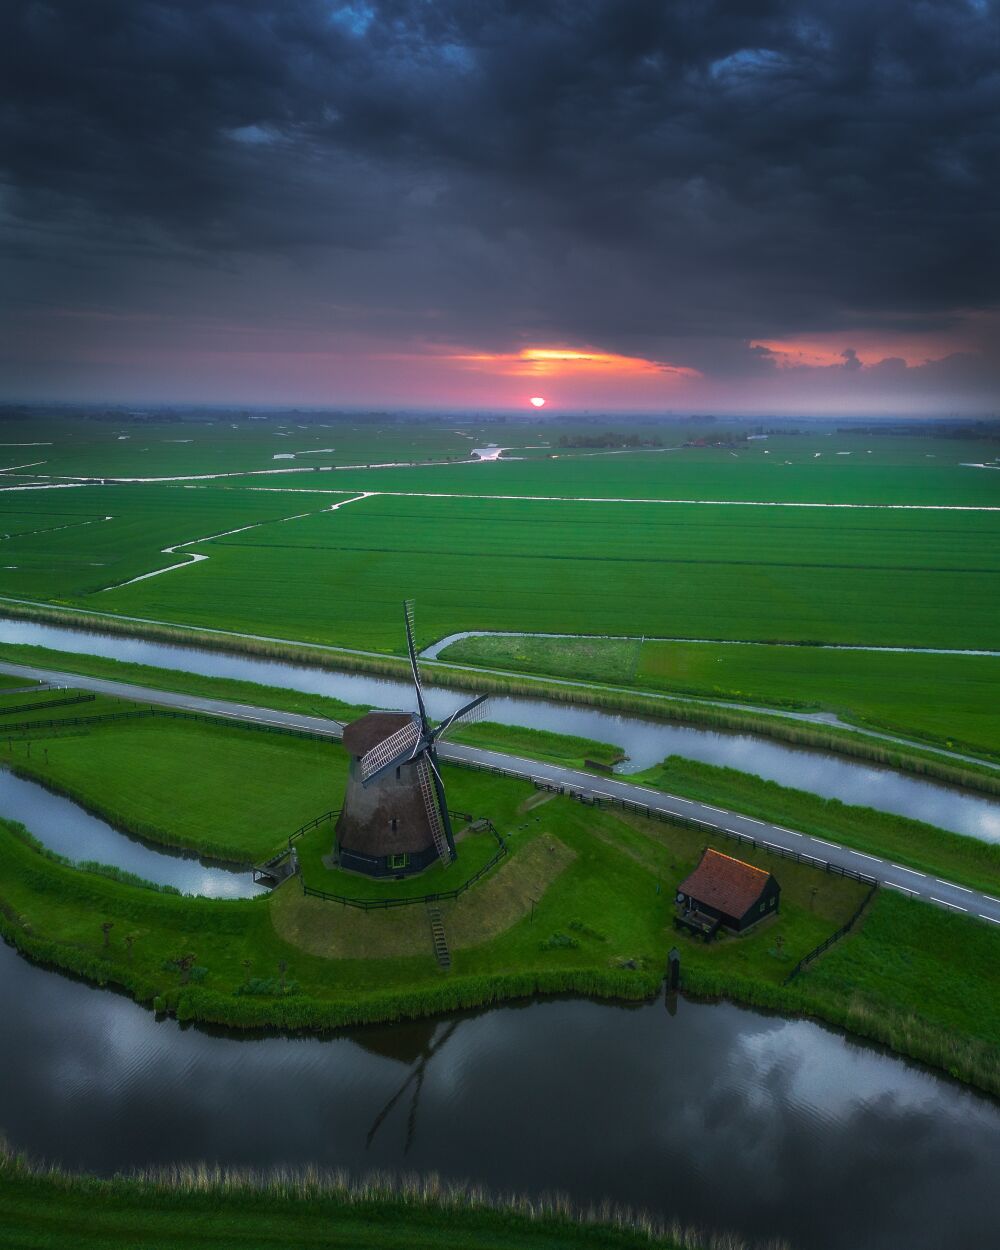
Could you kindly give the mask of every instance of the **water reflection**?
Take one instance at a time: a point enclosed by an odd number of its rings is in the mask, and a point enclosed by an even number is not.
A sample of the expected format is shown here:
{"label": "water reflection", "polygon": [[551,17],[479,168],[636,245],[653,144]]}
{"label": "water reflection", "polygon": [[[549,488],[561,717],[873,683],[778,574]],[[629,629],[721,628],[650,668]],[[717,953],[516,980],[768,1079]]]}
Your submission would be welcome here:
{"label": "water reflection", "polygon": [[[489,718],[500,723],[530,726],[619,745],[629,754],[623,773],[650,767],[671,754],[744,771],[829,798],[888,811],[992,842],[1000,841],[1000,804],[990,799],[821,752],[798,749],[749,734],[719,733],[536,699],[493,696],[489,705]],[[412,706],[412,687],[407,683],[118,636],[18,621],[0,619],[0,642],[36,644],[79,654],[90,654],[212,676],[236,679],[323,695],[359,705],[396,708]],[[465,695],[437,685],[425,692],[431,717],[441,719],[453,712]]]}
{"label": "water reflection", "polygon": [[788,1021],[732,1007],[679,1001],[672,1017],[661,1002],[628,1008],[574,1001],[551,1001],[329,1038],[236,1038],[160,1022],[127,1000],[28,965],[7,948],[0,948],[0,978],[7,1008],[0,1016],[0,1062],[11,1079],[0,1084],[0,1126],[16,1146],[68,1165],[106,1171],[193,1159],[244,1166],[299,1165],[437,1172],[509,1192],[565,1191],[584,1204],[605,1196],[710,1229],[732,1229],[751,1237],[783,1236],[810,1250],[939,1250],[940,1246],[1000,1243],[1000,1215],[990,1197],[1000,1153],[1000,1113],[995,1105],[942,1079],[804,1021]]}

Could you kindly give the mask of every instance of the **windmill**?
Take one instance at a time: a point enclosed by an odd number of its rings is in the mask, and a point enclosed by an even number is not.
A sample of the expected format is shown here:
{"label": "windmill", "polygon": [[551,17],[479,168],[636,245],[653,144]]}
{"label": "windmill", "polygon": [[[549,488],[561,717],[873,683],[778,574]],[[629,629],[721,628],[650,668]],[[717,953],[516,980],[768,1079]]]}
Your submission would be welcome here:
{"label": "windmill", "polygon": [[342,741],[351,759],[343,808],[336,825],[336,842],[330,862],[368,875],[400,877],[421,871],[439,858],[447,865],[457,856],[445,791],[437,760],[436,745],[458,720],[469,722],[481,718],[487,695],[473,699],[435,726],[428,720],[413,635],[413,604],[404,603],[404,622],[417,706],[415,712],[370,712],[345,727]]}

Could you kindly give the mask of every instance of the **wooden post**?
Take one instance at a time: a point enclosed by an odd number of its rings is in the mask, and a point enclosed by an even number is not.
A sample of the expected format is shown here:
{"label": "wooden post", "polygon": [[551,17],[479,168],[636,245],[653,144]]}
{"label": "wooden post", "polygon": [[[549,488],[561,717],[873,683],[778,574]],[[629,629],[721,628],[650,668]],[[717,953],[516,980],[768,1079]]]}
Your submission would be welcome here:
{"label": "wooden post", "polygon": [[671,992],[676,992],[679,986],[681,961],[679,950],[675,947],[670,950],[668,957],[668,990]]}

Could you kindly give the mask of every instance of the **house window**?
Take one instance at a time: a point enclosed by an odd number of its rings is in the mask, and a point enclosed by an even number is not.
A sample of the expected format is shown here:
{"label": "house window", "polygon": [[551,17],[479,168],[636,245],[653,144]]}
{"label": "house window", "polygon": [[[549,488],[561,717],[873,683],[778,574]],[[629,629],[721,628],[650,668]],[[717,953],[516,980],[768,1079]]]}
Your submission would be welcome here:
{"label": "house window", "polygon": [[767,904],[765,901],[760,904],[759,910],[762,914],[766,910]]}
{"label": "house window", "polygon": [[388,857],[388,865],[390,869],[397,870],[407,868],[409,857],[405,852],[401,854],[393,854]]}
{"label": "house window", "polygon": [[775,905],[775,901],[776,901],[774,896],[772,896],[769,903],[769,906],[772,907]]}

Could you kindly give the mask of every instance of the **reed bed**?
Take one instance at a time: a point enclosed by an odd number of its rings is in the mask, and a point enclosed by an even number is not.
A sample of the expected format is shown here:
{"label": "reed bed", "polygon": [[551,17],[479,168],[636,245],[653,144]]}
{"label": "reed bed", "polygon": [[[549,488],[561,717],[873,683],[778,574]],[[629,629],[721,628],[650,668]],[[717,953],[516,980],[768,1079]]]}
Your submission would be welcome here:
{"label": "reed bed", "polygon": [[534,1196],[494,1192],[482,1185],[444,1179],[437,1174],[371,1172],[356,1176],[342,1169],[276,1167],[271,1169],[229,1168],[202,1163],[181,1163],[159,1168],[143,1168],[105,1178],[67,1172],[59,1167],[33,1162],[0,1139],[0,1184],[19,1180],[40,1183],[64,1194],[75,1193],[88,1202],[110,1197],[142,1202],[149,1209],[174,1209],[195,1198],[235,1204],[262,1201],[290,1208],[306,1203],[359,1211],[389,1207],[440,1216],[444,1224],[452,1217],[466,1215],[494,1216],[510,1231],[511,1222],[546,1226],[567,1235],[579,1231],[581,1244],[650,1245],[669,1250],[789,1250],[787,1242],[775,1238],[751,1243],[734,1233],[707,1233],[608,1200],[582,1205],[555,1191]]}

